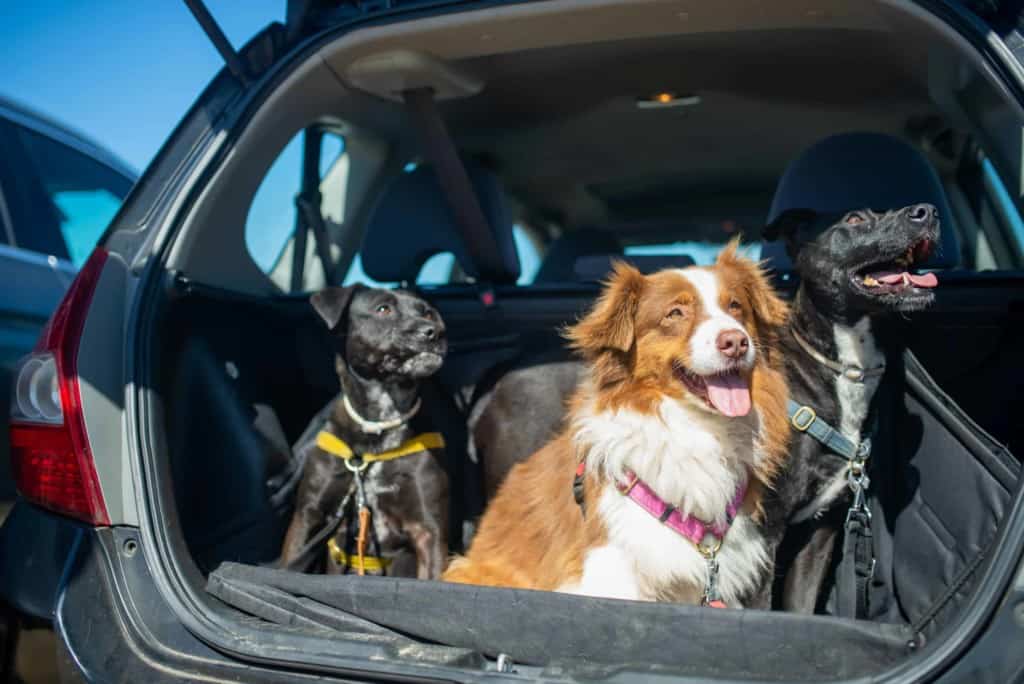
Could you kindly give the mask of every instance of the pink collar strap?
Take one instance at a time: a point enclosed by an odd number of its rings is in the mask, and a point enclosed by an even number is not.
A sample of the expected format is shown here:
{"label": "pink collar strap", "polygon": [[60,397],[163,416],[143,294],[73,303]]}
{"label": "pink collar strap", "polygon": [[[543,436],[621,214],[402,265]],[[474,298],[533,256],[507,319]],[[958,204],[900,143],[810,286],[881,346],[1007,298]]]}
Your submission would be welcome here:
{"label": "pink collar strap", "polygon": [[[664,501],[630,469],[624,471],[625,481],[617,480],[616,487],[620,493],[627,497],[665,525],[693,543],[703,555],[714,555],[729,529],[737,514],[747,491],[746,479],[739,485],[733,499],[726,507],[726,519],[724,523],[709,524],[691,515],[683,517],[679,510]],[[709,548],[702,543],[707,535],[714,537],[717,543]]]}

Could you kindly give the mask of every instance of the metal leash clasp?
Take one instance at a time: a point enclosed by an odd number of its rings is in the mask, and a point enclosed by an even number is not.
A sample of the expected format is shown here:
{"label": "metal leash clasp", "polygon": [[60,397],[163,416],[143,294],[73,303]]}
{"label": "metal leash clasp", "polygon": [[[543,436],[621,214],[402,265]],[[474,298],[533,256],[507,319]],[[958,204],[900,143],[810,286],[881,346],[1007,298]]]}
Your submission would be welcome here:
{"label": "metal leash clasp", "polygon": [[719,594],[717,585],[719,570],[719,565],[715,553],[713,552],[704,555],[707,573],[702,597],[701,601],[701,605],[706,607],[716,603],[721,604],[721,598]]}
{"label": "metal leash clasp", "polygon": [[860,457],[861,449],[858,449],[858,457],[850,461],[847,471],[847,482],[853,493],[853,501],[848,511],[846,521],[848,525],[853,515],[862,515],[869,524],[872,516],[866,502],[866,492],[870,485],[870,479],[867,474],[866,469],[865,459]]}
{"label": "metal leash clasp", "polygon": [[367,501],[365,494],[363,480],[364,474],[370,463],[359,456],[355,456],[345,460],[344,464],[347,469],[354,474],[354,478],[356,489],[356,496],[357,510],[361,509],[366,507]]}

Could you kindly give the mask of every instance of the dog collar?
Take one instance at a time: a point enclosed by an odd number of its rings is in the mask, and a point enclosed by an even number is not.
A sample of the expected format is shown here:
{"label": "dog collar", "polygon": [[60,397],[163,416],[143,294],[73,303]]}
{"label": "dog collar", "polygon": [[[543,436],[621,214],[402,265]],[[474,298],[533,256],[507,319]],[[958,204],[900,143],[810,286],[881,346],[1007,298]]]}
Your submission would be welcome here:
{"label": "dog collar", "polygon": [[[707,523],[692,515],[683,516],[677,508],[662,499],[630,469],[626,469],[624,473],[625,481],[616,481],[617,490],[667,527],[692,542],[704,558],[713,558],[719,549],[738,512],[746,493],[748,484],[746,479],[739,485],[733,498],[728,504],[726,510],[726,521],[722,523]],[[715,538],[711,546],[704,544],[708,536]]]}
{"label": "dog collar", "polygon": [[342,399],[343,405],[348,416],[365,432],[372,434],[379,434],[383,432],[400,426],[406,423],[417,414],[421,406],[421,401],[419,397],[409,411],[394,419],[386,421],[371,421],[360,416],[350,402],[348,395],[343,394]]}
{"label": "dog collar", "polygon": [[326,431],[322,431],[317,434],[316,445],[324,451],[341,459],[352,468],[360,470],[375,462],[394,460],[406,456],[434,449],[442,448],[446,445],[443,437],[439,432],[424,433],[416,436],[394,449],[376,453],[365,453],[356,455],[346,443],[335,435]]}
{"label": "dog collar", "polygon": [[802,349],[814,360],[820,364],[834,371],[849,380],[860,383],[864,382],[868,377],[880,376],[884,374],[886,368],[884,364],[875,368],[867,369],[854,365],[843,364],[829,359],[819,352],[791,326],[790,330],[794,338]]}

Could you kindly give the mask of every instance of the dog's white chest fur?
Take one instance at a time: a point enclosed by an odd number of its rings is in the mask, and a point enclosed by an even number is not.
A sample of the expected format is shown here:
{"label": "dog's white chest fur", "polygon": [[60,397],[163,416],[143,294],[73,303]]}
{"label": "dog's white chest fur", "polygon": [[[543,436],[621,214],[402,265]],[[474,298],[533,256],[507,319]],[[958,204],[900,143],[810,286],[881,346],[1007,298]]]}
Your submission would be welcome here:
{"label": "dog's white chest fur", "polygon": [[[863,382],[855,382],[838,373],[835,381],[839,413],[839,423],[836,427],[847,438],[856,444],[861,443],[863,430],[873,396],[881,380],[879,375],[868,376]],[[884,354],[879,348],[872,332],[870,319],[865,316],[852,326],[834,325],[833,332],[838,361],[844,365],[856,366],[866,370],[876,368],[884,364]],[[795,514],[793,520],[799,522],[823,513],[847,487],[845,465],[822,486],[813,501]]]}
{"label": "dog's white chest fur", "polygon": [[[587,449],[587,467],[600,473],[603,478],[620,478],[624,467],[632,468],[663,500],[678,507],[683,515],[693,515],[706,522],[725,521],[727,508],[758,456],[756,410],[744,418],[725,418],[667,398],[660,408],[660,415],[643,415],[627,411],[592,413],[584,412],[575,423],[577,441]],[[600,516],[607,529],[607,544],[588,551],[579,583],[561,589],[575,593],[628,599],[667,600],[693,603],[700,601],[707,575],[707,563],[692,542],[660,522],[609,484],[590,510]],[[753,591],[769,560],[759,526],[741,513],[730,527],[718,555],[719,567],[718,588],[727,605],[739,607],[741,598]]]}

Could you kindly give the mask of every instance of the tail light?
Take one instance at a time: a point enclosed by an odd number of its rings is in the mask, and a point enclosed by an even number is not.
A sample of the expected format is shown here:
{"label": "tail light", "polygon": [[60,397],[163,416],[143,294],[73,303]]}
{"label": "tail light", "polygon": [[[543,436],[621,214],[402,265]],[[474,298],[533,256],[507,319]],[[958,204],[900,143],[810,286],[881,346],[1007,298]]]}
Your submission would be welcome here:
{"label": "tail light", "polygon": [[85,427],[77,370],[78,348],[88,308],[107,257],[106,251],[97,248],[75,278],[61,303],[46,325],[32,354],[21,361],[16,369],[11,406],[10,435],[10,453],[17,489],[24,498],[42,507],[97,525],[110,525],[109,517],[103,500]]}

